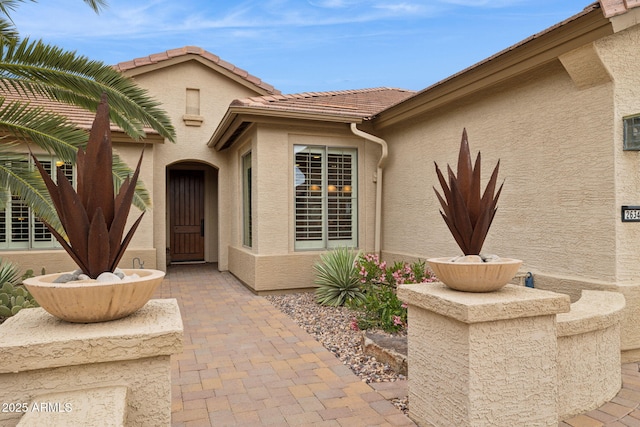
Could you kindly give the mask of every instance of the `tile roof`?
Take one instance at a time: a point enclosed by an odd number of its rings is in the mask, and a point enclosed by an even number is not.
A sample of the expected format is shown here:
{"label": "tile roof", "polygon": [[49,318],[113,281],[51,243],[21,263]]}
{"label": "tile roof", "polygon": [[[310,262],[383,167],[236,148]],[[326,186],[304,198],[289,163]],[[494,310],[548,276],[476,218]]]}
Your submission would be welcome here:
{"label": "tile roof", "polygon": [[600,0],[599,2],[603,10],[604,16],[608,18],[613,16],[622,14],[626,13],[629,9],[634,8],[640,6],[640,0]]}
{"label": "tile roof", "polygon": [[196,46],[186,46],[181,48],[173,49],[124,62],[119,63],[113,67],[122,72],[145,66],[158,64],[176,57],[181,57],[189,55],[197,55],[217,65],[241,78],[251,84],[260,88],[270,94],[280,94],[281,92],[257,77],[240,68],[201,48]]}
{"label": "tile roof", "polygon": [[[51,100],[42,96],[20,94],[13,90],[8,90],[0,86],[0,96],[4,97],[8,103],[8,101],[20,100],[36,107],[41,107],[48,111],[57,113],[68,118],[70,122],[82,129],[90,129],[93,123],[95,113],[79,107]],[[151,128],[145,127],[144,130],[147,134],[157,134],[159,133]],[[111,130],[117,132],[124,132],[121,128],[111,123]]]}
{"label": "tile roof", "polygon": [[393,88],[379,87],[366,89],[319,92],[309,92],[294,94],[261,96],[234,100],[229,107],[244,107],[268,110],[273,112],[306,113],[337,115],[361,118],[367,118],[413,95],[415,91]]}

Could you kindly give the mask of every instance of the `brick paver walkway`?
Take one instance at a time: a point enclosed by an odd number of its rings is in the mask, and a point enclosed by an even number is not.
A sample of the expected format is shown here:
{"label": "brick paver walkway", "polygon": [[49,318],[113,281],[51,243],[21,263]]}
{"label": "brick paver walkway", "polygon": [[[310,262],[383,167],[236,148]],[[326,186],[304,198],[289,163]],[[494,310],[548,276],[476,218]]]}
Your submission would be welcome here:
{"label": "brick paver walkway", "polygon": [[318,342],[262,297],[255,296],[228,273],[221,273],[210,265],[172,266],[155,298],[177,298],[184,322],[184,352],[172,357],[172,426],[297,426],[405,426],[414,424],[386,398],[394,392],[384,388],[379,392],[363,382]]}
{"label": "brick paver walkway", "polygon": [[[415,425],[386,399],[406,395],[406,384],[380,383],[373,388],[363,382],[319,343],[266,300],[251,293],[230,274],[218,272],[212,264],[171,267],[155,298],[177,298],[184,322],[184,352],[172,357],[172,423],[173,427],[220,426],[379,426],[402,426]],[[623,387],[614,399],[597,409],[559,423],[559,427],[640,427],[640,370],[638,362],[623,365]]]}

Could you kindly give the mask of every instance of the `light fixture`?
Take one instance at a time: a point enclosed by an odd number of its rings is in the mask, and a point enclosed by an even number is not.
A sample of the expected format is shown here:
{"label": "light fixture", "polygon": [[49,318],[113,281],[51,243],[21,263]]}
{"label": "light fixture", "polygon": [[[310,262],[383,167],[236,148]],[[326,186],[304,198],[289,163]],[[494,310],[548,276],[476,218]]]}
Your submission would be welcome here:
{"label": "light fixture", "polygon": [[343,188],[343,192],[347,192],[348,193],[352,191],[352,187],[349,185],[345,185]]}
{"label": "light fixture", "polygon": [[309,190],[312,191],[318,191],[320,190],[320,186],[318,185],[312,184],[314,185],[310,185]]}
{"label": "light fixture", "polygon": [[55,163],[56,166],[58,167],[62,167],[64,165],[64,161],[61,160],[57,160]]}
{"label": "light fixture", "polygon": [[336,190],[336,186],[334,185],[328,185],[327,187],[327,191],[330,192],[335,192]]}

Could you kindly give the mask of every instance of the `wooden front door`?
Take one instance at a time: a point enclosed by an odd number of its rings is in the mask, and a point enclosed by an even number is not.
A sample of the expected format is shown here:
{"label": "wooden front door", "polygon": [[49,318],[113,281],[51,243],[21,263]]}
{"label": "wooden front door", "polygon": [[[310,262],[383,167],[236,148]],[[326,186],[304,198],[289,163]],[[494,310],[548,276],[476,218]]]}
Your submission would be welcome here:
{"label": "wooden front door", "polygon": [[169,193],[170,205],[170,256],[172,262],[189,261],[204,261],[204,171],[198,170],[171,170],[169,174],[170,189]]}

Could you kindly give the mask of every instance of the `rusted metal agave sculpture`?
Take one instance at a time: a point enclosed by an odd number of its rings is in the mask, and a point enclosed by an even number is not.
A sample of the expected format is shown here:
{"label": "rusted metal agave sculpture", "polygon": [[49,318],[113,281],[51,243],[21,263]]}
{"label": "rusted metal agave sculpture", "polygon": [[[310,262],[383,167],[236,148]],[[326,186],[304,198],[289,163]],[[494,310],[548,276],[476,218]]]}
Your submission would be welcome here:
{"label": "rusted metal agave sculpture", "polygon": [[465,255],[479,255],[496,212],[496,207],[503,185],[495,192],[500,160],[496,165],[484,192],[481,197],[481,156],[479,151],[473,168],[466,130],[464,128],[460,147],[457,168],[457,176],[453,173],[451,166],[447,165],[449,185],[445,179],[438,165],[434,162],[438,178],[445,198],[433,187],[442,208],[441,214],[458,245]]}
{"label": "rusted metal agave sculpture", "polygon": [[86,151],[79,148],[77,154],[77,191],[59,168],[57,174],[57,186],[40,163],[32,154],[36,165],[46,185],[68,240],[49,224],[45,224],[57,240],[87,276],[94,278],[104,272],[113,272],[117,266],[133,236],[144,214],[137,219],[123,239],[125,227],[133,198],[142,160],[142,153],[132,177],[128,177],[122,184],[116,197],[112,175],[112,147],[108,103],[106,94],[103,94],[91,129]]}

